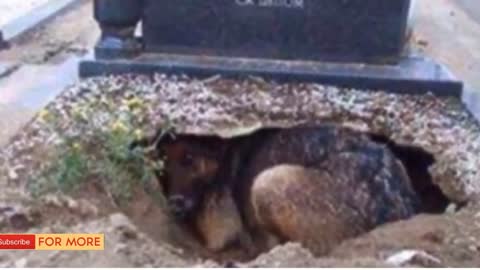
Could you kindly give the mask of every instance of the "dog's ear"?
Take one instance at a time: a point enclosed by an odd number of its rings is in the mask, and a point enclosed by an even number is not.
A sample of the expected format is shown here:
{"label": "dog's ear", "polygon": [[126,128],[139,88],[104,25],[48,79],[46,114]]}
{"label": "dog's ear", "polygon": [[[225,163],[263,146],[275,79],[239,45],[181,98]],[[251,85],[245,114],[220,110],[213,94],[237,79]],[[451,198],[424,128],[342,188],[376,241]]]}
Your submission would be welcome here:
{"label": "dog's ear", "polygon": [[214,135],[210,136],[195,136],[196,140],[209,150],[211,154],[213,154],[218,158],[223,158],[229,151],[231,146],[230,145],[230,141]]}

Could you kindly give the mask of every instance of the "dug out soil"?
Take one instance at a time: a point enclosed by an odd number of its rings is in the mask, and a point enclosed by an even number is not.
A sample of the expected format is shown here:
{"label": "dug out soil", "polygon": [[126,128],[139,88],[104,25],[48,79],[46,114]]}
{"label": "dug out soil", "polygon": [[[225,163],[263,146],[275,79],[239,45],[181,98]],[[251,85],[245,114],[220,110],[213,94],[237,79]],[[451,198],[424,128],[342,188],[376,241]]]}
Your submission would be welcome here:
{"label": "dug out soil", "polygon": [[[158,75],[153,77],[135,76],[101,77],[84,80],[70,87],[25,126],[1,151],[0,170],[0,232],[59,232],[106,233],[106,252],[51,252],[13,251],[0,253],[0,266],[84,267],[219,266],[223,264],[204,257],[208,255],[196,242],[173,223],[165,213],[161,202],[149,195],[140,187],[134,189],[132,202],[119,205],[103,188],[90,181],[86,182],[75,192],[68,195],[56,192],[34,196],[29,188],[31,183],[40,180],[39,174],[51,161],[56,147],[67,137],[73,137],[80,141],[91,139],[92,131],[119,128],[114,124],[126,114],[136,118],[134,130],[147,135],[166,125],[174,125],[179,132],[216,135],[228,138],[247,133],[262,127],[289,127],[300,124],[320,124],[331,123],[383,136],[397,143],[412,145],[431,153],[435,158],[435,163],[428,169],[432,182],[451,203],[442,213],[419,215],[407,220],[384,225],[355,239],[346,240],[325,257],[316,257],[296,243],[289,243],[278,247],[252,260],[233,263],[240,266],[295,267],[362,266],[456,266],[469,267],[480,266],[480,207],[477,203],[480,186],[480,126],[459,101],[452,98],[439,98],[432,95],[411,96],[338,88],[315,84],[279,84],[254,77],[236,81],[213,77],[204,80]],[[56,121],[54,130],[48,121]],[[142,107],[140,112],[133,107]]]}

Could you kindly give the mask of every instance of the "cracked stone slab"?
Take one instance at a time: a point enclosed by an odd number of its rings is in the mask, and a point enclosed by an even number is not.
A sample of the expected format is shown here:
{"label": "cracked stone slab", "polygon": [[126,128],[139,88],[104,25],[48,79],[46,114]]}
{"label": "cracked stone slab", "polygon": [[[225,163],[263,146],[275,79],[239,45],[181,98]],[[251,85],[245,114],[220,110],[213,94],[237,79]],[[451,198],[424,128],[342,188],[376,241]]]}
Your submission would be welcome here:
{"label": "cracked stone slab", "polygon": [[[13,18],[1,25],[0,32],[3,32],[3,37],[4,41],[8,41],[15,38],[24,33],[34,28],[63,11],[72,6],[80,1],[74,0],[50,0],[45,3],[31,10],[27,13],[15,18]],[[1,40],[0,42],[0,49],[1,47]]]}

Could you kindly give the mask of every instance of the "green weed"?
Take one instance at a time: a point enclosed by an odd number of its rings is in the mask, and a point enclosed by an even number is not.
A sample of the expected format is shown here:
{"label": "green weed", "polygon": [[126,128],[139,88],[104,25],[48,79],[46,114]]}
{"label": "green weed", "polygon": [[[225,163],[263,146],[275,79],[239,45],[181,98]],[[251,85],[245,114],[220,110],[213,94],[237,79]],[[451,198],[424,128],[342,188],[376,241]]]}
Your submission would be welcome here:
{"label": "green weed", "polygon": [[[57,192],[70,193],[77,190],[90,181],[96,181],[101,184],[105,191],[118,205],[129,201],[138,186],[148,186],[155,178],[155,172],[160,172],[163,168],[163,160],[152,160],[139,149],[130,149],[130,144],[143,136],[142,130],[138,128],[140,125],[137,115],[141,114],[141,103],[137,100],[130,100],[127,104],[132,111],[128,110],[120,113],[110,113],[114,116],[104,125],[96,127],[90,123],[92,117],[98,108],[98,104],[91,104],[80,109],[76,108],[72,114],[74,121],[83,127],[78,129],[88,133],[88,136],[68,136],[60,130],[62,124],[56,115],[48,112],[43,112],[39,115],[48,122],[49,130],[53,133],[62,134],[62,142],[56,146],[54,158],[34,177],[29,182],[29,188],[32,194],[38,196],[46,193]],[[100,104],[113,112],[117,107]]]}

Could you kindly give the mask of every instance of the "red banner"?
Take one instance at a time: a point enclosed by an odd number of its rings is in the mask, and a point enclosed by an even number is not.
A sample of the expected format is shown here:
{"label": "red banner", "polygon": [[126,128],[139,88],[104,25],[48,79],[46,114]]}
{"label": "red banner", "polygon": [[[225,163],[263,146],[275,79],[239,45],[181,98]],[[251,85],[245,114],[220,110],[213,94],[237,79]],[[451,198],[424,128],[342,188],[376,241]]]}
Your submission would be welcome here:
{"label": "red banner", "polygon": [[0,250],[34,250],[35,248],[35,235],[21,234],[15,235],[17,234],[0,234]]}

